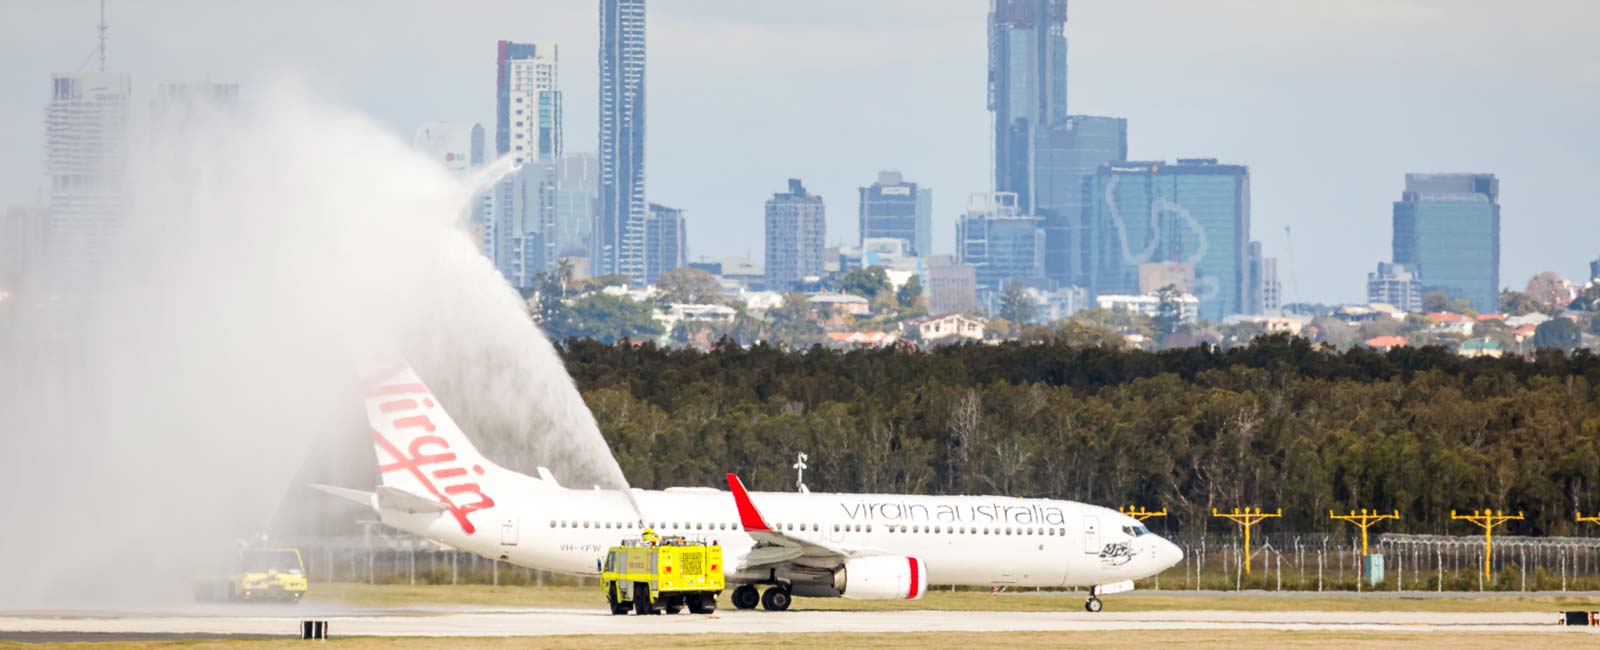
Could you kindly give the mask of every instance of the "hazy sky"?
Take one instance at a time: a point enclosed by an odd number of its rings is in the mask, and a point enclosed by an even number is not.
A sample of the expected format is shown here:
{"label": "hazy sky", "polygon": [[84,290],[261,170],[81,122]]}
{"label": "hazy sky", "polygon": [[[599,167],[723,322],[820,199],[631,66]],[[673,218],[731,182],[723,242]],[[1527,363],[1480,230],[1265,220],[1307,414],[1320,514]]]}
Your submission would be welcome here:
{"label": "hazy sky", "polygon": [[[1363,299],[1365,274],[1390,254],[1390,208],[1410,171],[1484,171],[1502,179],[1502,285],[1521,287],[1533,273],[1549,269],[1579,280],[1600,251],[1600,130],[1600,39],[1594,38],[1600,3],[1576,0],[1071,0],[1069,15],[1069,109],[1074,113],[1128,117],[1133,158],[1213,157],[1251,167],[1254,234],[1279,261],[1287,300],[1348,301]],[[892,167],[935,190],[935,249],[951,251],[955,220],[970,193],[989,189],[989,118],[985,105],[985,0],[653,0],[648,12],[647,187],[650,200],[687,209],[692,257],[761,253],[763,201],[793,176],[826,199],[830,242],[852,242],[856,235],[857,187],[871,183],[877,170]],[[546,41],[560,44],[568,152],[596,149],[597,0],[357,1],[111,0],[111,69],[132,72],[137,104],[144,105],[160,81],[239,81],[245,96],[272,76],[296,75],[335,100],[367,112],[406,141],[423,120],[477,120],[493,134],[495,40]],[[0,178],[0,204],[32,203],[42,187],[43,114],[51,72],[76,70],[94,50],[97,3],[92,0],[0,0]]]}

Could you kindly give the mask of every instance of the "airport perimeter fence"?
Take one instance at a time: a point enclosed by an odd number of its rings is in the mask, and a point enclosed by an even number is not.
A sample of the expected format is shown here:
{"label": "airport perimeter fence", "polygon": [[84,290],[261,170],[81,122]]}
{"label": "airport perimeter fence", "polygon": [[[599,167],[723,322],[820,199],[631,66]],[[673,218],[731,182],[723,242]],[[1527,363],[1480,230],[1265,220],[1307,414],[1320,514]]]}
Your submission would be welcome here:
{"label": "airport perimeter fence", "polygon": [[[1384,556],[1383,578],[1375,583],[1360,579],[1363,569],[1359,537],[1320,534],[1268,533],[1253,535],[1249,573],[1245,571],[1240,537],[1221,535],[1173,539],[1186,553],[1183,561],[1157,576],[1138,581],[1140,590],[1371,591],[1600,591],[1600,538],[1495,536],[1490,579],[1483,578],[1483,536],[1375,535],[1368,550]],[[361,537],[299,540],[295,545],[301,551],[309,579],[315,582],[421,585],[593,586],[596,580],[517,566],[398,533]]]}
{"label": "airport perimeter fence", "polygon": [[1158,576],[1138,582],[1141,589],[1188,590],[1353,591],[1600,591],[1600,538],[1495,536],[1488,579],[1484,578],[1484,539],[1482,535],[1462,536],[1375,534],[1369,544],[1369,553],[1384,555],[1381,580],[1362,579],[1364,569],[1359,537],[1326,534],[1260,533],[1253,535],[1249,571],[1245,570],[1241,538],[1227,535],[1174,539],[1185,552],[1184,561]]}

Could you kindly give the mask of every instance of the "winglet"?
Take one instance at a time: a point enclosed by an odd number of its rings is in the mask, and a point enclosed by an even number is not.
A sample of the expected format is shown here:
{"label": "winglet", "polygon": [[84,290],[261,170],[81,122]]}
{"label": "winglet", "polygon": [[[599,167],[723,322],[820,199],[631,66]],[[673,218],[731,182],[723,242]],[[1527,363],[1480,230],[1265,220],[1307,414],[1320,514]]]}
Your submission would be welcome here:
{"label": "winglet", "polygon": [[743,528],[747,531],[767,531],[771,530],[758,510],[750,499],[746,490],[739,478],[734,473],[727,473],[726,478],[730,491],[733,495]]}

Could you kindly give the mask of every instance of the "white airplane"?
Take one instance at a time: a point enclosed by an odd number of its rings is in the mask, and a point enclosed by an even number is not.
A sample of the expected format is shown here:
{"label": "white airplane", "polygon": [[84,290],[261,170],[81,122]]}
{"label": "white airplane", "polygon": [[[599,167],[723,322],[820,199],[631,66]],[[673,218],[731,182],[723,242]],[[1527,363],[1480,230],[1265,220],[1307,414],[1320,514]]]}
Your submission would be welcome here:
{"label": "white airplane", "polygon": [[498,467],[479,453],[410,367],[400,366],[383,373],[370,386],[364,401],[382,483],[372,492],[320,485],[318,489],[372,507],[386,525],[459,549],[522,566],[581,576],[596,576],[607,549],[652,527],[659,534],[706,538],[722,545],[733,605],[741,609],[785,610],[795,596],[865,599],[918,599],[931,584],[1032,587],[1090,587],[1085,609],[1100,612],[1102,594],[1132,590],[1132,581],[1159,573],[1183,559],[1182,550],[1118,511],[1069,501],[1009,497],[747,492],[735,474],[727,474],[728,492],[706,487],[641,490],[565,489],[542,467],[537,478]]}

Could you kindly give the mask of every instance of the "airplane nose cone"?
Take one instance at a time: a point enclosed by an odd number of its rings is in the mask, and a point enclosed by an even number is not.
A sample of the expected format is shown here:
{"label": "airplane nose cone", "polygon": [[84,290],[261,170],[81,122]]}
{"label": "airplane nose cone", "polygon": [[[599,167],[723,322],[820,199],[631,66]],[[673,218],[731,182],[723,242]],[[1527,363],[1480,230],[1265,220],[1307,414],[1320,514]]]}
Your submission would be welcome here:
{"label": "airplane nose cone", "polygon": [[1162,537],[1156,545],[1156,558],[1158,563],[1162,570],[1172,567],[1184,559],[1184,552],[1181,547]]}

